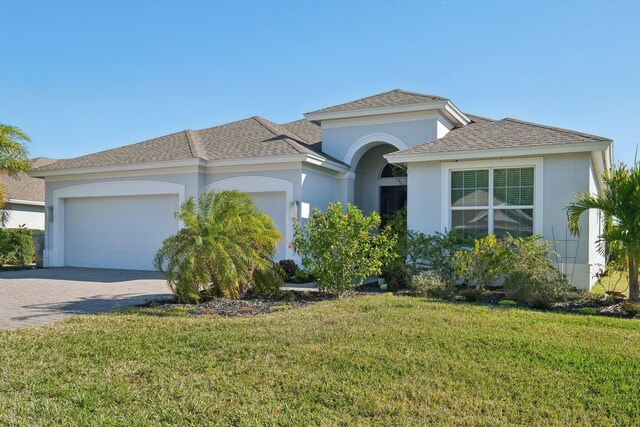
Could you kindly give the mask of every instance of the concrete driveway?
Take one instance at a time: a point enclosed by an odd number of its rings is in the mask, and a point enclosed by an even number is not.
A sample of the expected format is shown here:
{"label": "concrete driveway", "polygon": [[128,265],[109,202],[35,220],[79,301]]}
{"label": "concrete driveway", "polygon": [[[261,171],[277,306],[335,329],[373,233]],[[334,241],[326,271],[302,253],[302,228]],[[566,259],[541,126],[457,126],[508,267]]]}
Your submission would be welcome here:
{"label": "concrete driveway", "polygon": [[52,268],[46,269],[0,272],[0,329],[7,329],[23,327],[53,322],[75,315],[80,314],[111,310],[123,307],[137,305],[153,299],[170,297],[170,292],[161,274],[156,272],[124,270],[76,268]]}

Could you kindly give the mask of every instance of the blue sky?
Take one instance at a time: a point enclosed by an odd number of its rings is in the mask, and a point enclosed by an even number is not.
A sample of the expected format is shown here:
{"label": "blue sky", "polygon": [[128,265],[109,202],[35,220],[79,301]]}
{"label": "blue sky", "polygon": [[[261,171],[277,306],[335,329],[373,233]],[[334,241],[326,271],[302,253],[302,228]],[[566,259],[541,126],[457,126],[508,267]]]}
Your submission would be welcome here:
{"label": "blue sky", "polygon": [[463,111],[494,118],[513,117],[614,138],[616,159],[632,162],[640,137],[640,1],[480,1],[306,2],[127,1],[0,1],[0,122],[19,126],[33,138],[29,146],[32,156],[71,157],[140,141],[185,129],[199,129],[259,114],[277,123],[301,118],[301,113],[397,88],[449,97]]}

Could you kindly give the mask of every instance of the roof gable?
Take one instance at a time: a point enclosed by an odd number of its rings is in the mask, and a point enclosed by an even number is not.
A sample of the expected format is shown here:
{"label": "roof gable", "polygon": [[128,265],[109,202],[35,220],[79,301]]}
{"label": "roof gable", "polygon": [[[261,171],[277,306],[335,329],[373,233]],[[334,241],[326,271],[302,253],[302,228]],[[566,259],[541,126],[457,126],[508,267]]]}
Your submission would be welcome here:
{"label": "roof gable", "polygon": [[385,107],[413,104],[418,104],[433,101],[445,101],[448,99],[437,96],[417,93],[397,89],[370,96],[345,103],[309,112],[304,114],[326,113]]}
{"label": "roof gable", "polygon": [[531,123],[511,118],[507,118],[499,120],[494,120],[472,115],[466,115],[474,120],[471,124],[453,129],[441,138],[423,143],[409,149],[389,154],[389,157],[417,154],[423,154],[481,150],[551,146],[559,146],[583,143],[611,142],[608,138],[565,129]]}

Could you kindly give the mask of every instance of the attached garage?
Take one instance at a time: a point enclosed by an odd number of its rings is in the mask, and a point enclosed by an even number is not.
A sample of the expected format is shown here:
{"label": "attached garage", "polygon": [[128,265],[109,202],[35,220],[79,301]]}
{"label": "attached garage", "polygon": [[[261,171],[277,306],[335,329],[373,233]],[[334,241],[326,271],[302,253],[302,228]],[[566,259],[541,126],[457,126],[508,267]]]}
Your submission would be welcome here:
{"label": "attached garage", "polygon": [[174,215],[179,205],[178,194],[158,194],[154,195],[142,195],[99,197],[81,197],[64,199],[64,266],[82,267],[154,270],[152,261],[163,239],[177,232],[180,224]]}

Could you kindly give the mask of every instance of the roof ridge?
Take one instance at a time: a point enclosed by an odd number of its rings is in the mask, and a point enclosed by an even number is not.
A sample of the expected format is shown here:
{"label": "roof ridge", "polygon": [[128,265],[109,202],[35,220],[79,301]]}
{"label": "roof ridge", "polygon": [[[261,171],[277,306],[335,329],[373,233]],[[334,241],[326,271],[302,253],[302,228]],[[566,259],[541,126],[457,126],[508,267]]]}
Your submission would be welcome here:
{"label": "roof ridge", "polygon": [[[286,143],[297,151],[302,154],[309,154],[302,151],[300,145],[302,145],[286,134],[290,131],[288,129],[284,128],[277,124],[259,116],[253,116],[253,118],[270,132],[274,134],[274,136],[279,137]],[[273,129],[274,126],[276,126],[282,130],[282,134],[280,134]],[[314,151],[307,147],[303,147],[310,151]],[[304,139],[300,140],[308,144]]]}
{"label": "roof ridge", "polygon": [[507,117],[501,120],[509,121],[522,124],[551,130],[558,131],[574,135],[577,135],[597,140],[610,140],[609,138],[603,137],[597,135],[585,133],[568,129],[551,126],[530,122],[525,121],[509,117]]}
{"label": "roof ridge", "polygon": [[495,119],[494,119],[479,115],[475,114],[469,113],[464,112],[463,114],[470,118],[474,118],[473,117],[488,121],[495,122],[500,121]]}
{"label": "roof ridge", "polygon": [[250,120],[258,116],[251,116],[245,118],[236,120],[229,122],[216,125],[205,128],[199,129],[193,132],[199,133],[197,132],[199,132],[213,129],[227,126],[241,122]]}
{"label": "roof ridge", "polygon": [[389,92],[400,92],[411,95],[424,97],[435,98],[440,98],[443,100],[448,100],[448,98],[441,97],[437,95],[425,94],[417,92],[409,91],[401,89],[395,89]]}
{"label": "roof ridge", "polygon": [[[282,130],[292,135],[297,138],[301,141],[306,145],[312,145],[307,139],[301,136],[301,135],[290,129],[285,126],[287,124],[279,124],[271,121],[267,119],[262,118],[258,116],[261,119],[271,124],[276,126],[277,128]],[[306,122],[306,119],[302,119],[299,120],[305,120]]]}
{"label": "roof ridge", "polygon": [[185,135],[191,152],[193,157],[196,158],[207,159],[201,155],[200,145],[200,141],[199,137],[197,133],[191,130],[184,130]]}

